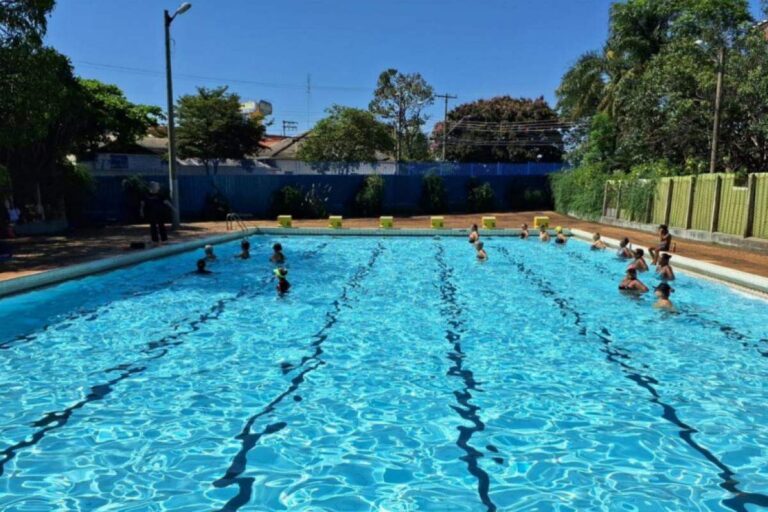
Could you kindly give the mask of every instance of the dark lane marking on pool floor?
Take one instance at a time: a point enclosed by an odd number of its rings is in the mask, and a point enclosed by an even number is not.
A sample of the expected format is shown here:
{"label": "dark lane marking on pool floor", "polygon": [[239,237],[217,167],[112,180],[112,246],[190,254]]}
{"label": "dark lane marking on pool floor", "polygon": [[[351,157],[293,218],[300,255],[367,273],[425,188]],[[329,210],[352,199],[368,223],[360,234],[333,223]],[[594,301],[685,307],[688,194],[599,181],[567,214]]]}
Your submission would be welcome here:
{"label": "dark lane marking on pool floor", "polygon": [[[472,427],[458,425],[459,436],[455,444],[467,454],[460,458],[466,463],[469,473],[478,480],[478,495],[488,512],[495,512],[497,507],[490,498],[490,476],[479,466],[479,461],[484,455],[469,443],[475,433],[485,430],[485,425],[478,414],[480,407],[471,403],[472,392],[479,392],[473,372],[464,367],[465,355],[462,350],[461,341],[463,328],[460,319],[463,313],[463,309],[456,298],[457,290],[453,282],[453,271],[446,262],[444,246],[438,243],[436,257],[439,270],[441,305],[440,312],[443,319],[449,326],[445,333],[445,339],[453,346],[447,357],[454,365],[448,369],[447,375],[461,379],[464,386],[461,390],[453,392],[459,406],[450,405],[462,418],[472,423]],[[499,463],[500,457],[495,457],[494,462]]]}
{"label": "dark lane marking on pool floor", "polygon": [[[602,344],[601,351],[606,354],[606,360],[620,367],[626,378],[645,390],[651,395],[650,401],[662,407],[662,419],[678,427],[678,435],[684,442],[720,470],[719,476],[721,480],[719,486],[734,496],[721,502],[727,507],[737,512],[748,512],[747,504],[768,507],[768,495],[746,492],[739,489],[739,481],[735,479],[736,474],[709,450],[699,444],[693,438],[693,434],[700,432],[682,421],[674,407],[663,401],[655,386],[660,384],[658,380],[643,374],[627,362],[632,359],[628,351],[616,346],[610,336],[610,332],[603,327],[599,332],[592,332]],[[512,257],[504,247],[498,250],[506,256],[509,262],[516,266],[521,274],[538,287],[543,296],[546,290],[550,296],[557,296],[550,283],[526,267],[524,263]],[[582,324],[581,314],[562,297],[556,303],[561,310],[574,316],[576,325]]]}
{"label": "dark lane marking on pool floor", "polygon": [[[677,317],[696,321],[701,327],[713,327],[719,330],[729,339],[740,343],[743,348],[755,348],[761,356],[768,357],[768,353],[762,352],[759,347],[759,342],[755,342],[752,337],[742,333],[733,327],[722,323],[714,319],[704,317],[697,313],[681,310],[672,313]],[[603,264],[585,257],[582,253],[571,251],[567,254],[584,263],[589,264],[604,275],[610,275],[613,271],[609,269]],[[647,275],[652,275],[650,270]],[[661,278],[657,278],[661,283]]]}
{"label": "dark lane marking on pool floor", "polygon": [[[161,349],[155,354],[138,362],[126,363],[101,371],[107,373],[118,371],[122,372],[120,376],[105,383],[92,386],[88,395],[82,400],[62,410],[45,413],[42,418],[32,423],[33,427],[43,427],[32,434],[29,440],[21,441],[0,451],[0,478],[4,473],[6,464],[11,461],[19,450],[36,445],[51,431],[65,426],[74,412],[82,408],[89,403],[103,399],[114,390],[114,385],[135,375],[143,373],[147,368],[141,364],[163,357],[169,352],[169,348],[183,343],[180,338],[197,331],[206,323],[212,320],[217,320],[225,310],[227,305],[249,295],[246,290],[242,290],[234,296],[219,300],[206,312],[198,315],[196,319],[188,322],[187,329],[183,331],[177,331],[182,325],[181,321],[174,324],[174,333],[148,343],[141,353],[151,353]],[[315,249],[305,253],[304,258],[316,255],[326,244],[322,244]],[[272,278],[270,277],[262,280],[259,284],[264,286],[271,282]]]}
{"label": "dark lane marking on pool floor", "polygon": [[[331,309],[327,312],[325,324],[311,338],[310,347],[314,349],[312,354],[302,358],[299,364],[281,363],[281,371],[285,374],[302,367],[302,371],[292,378],[288,387],[259,411],[248,418],[241,432],[234,438],[241,442],[241,447],[223,476],[212,483],[215,488],[224,488],[236,485],[239,491],[218,511],[225,512],[234,512],[249,503],[252,497],[254,478],[241,476],[247,469],[247,455],[262,437],[278,432],[287,426],[287,422],[277,422],[269,425],[258,433],[253,433],[251,429],[257,420],[275,411],[278,405],[287,397],[296,392],[305,379],[306,375],[326,364],[321,358],[323,353],[322,344],[328,339],[328,333],[338,321],[342,309],[350,299],[350,291],[359,288],[374,266],[384,249],[384,245],[380,241],[365,265],[361,265],[344,286],[339,297],[333,301]],[[301,402],[301,397],[297,400],[294,395],[294,402]]]}

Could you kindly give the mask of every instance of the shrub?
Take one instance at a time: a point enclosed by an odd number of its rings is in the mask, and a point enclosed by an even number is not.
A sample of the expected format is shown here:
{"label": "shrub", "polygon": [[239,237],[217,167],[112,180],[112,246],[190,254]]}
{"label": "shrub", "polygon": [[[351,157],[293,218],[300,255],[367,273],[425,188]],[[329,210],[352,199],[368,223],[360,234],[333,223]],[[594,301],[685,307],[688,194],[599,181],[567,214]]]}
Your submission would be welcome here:
{"label": "shrub", "polygon": [[271,208],[273,215],[289,214],[297,218],[322,218],[328,215],[327,205],[331,191],[331,187],[327,185],[320,185],[312,184],[308,190],[304,191],[303,189],[288,185],[283,187],[274,193]]}
{"label": "shrub", "polygon": [[379,215],[382,209],[384,194],[384,180],[381,176],[375,175],[366,177],[360,190],[356,195],[355,200],[355,206],[358,212],[364,216],[372,216]]}
{"label": "shrub", "polygon": [[556,211],[566,214],[572,213],[589,218],[597,218],[601,215],[605,182],[611,177],[602,165],[596,164],[591,164],[560,172],[550,175],[550,180]]}
{"label": "shrub", "polygon": [[493,210],[494,205],[494,192],[490,184],[486,182],[478,184],[476,179],[472,178],[467,182],[467,207],[470,212],[480,212]]}
{"label": "shrub", "polygon": [[421,206],[425,213],[439,213],[445,211],[446,199],[446,189],[442,177],[434,174],[427,174],[422,178]]}
{"label": "shrub", "polygon": [[300,189],[293,186],[287,185],[273,193],[271,209],[273,216],[284,214],[289,214],[295,216],[299,216],[302,202],[302,193]]}
{"label": "shrub", "polygon": [[203,209],[203,220],[222,220],[226,219],[227,215],[231,210],[228,200],[217,188],[212,192],[210,192],[206,195],[205,202]]}

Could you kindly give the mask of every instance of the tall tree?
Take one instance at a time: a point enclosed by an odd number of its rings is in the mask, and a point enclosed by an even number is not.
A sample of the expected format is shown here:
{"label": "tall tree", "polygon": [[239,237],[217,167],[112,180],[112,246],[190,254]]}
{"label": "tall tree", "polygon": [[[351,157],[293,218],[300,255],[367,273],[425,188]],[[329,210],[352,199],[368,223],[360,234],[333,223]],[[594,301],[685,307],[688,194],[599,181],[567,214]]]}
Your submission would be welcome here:
{"label": "tall tree", "polygon": [[[447,160],[463,162],[526,162],[540,160],[546,162],[560,162],[562,155],[562,138],[561,127],[555,112],[542,97],[536,99],[516,98],[503,96],[485,100],[485,99],[459,105],[448,113],[448,144],[446,150]],[[440,124],[433,133],[435,140],[442,141],[442,130],[446,129]]]}
{"label": "tall tree", "polygon": [[5,46],[24,42],[35,45],[40,45],[47,28],[47,16],[55,6],[55,0],[0,0],[0,45]]}
{"label": "tall tree", "polygon": [[362,162],[375,163],[380,155],[391,152],[395,146],[388,126],[376,120],[373,114],[367,111],[338,105],[335,105],[328,109],[328,116],[317,123],[306,141],[301,145],[298,155],[302,160],[319,165],[321,169],[347,173],[354,164]]}
{"label": "tall tree", "polygon": [[258,118],[251,116],[242,116],[240,98],[237,94],[227,92],[228,88],[224,86],[211,89],[200,87],[196,95],[186,95],[179,98],[177,110],[179,124],[178,131],[178,145],[179,153],[182,158],[198,158],[204,163],[207,174],[213,168],[213,173],[217,174],[219,161],[223,159],[240,159],[257,151],[259,142],[265,132],[265,128]]}
{"label": "tall tree", "polygon": [[425,108],[433,104],[434,100],[434,90],[419,73],[404,74],[395,69],[387,69],[379,76],[373,99],[369,105],[369,110],[392,127],[395,134],[396,144],[396,157],[398,161],[403,159],[412,160],[419,150],[419,137],[423,126],[428,118],[424,113]]}

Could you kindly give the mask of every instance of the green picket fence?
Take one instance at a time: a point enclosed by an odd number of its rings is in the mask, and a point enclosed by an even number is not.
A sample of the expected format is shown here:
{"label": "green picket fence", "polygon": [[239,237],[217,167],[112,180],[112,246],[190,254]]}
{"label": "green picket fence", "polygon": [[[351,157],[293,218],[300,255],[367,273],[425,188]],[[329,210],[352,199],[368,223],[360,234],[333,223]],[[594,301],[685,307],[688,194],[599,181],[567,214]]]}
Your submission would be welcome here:
{"label": "green picket fence", "polygon": [[606,188],[606,198],[604,215],[626,220],[638,220],[638,217],[648,219],[655,224],[666,224],[678,228],[708,231],[713,229],[717,232],[739,236],[749,236],[768,239],[768,173],[751,174],[746,184],[737,184],[735,174],[710,174],[698,176],[671,177],[659,179],[645,215],[630,214],[617,199],[615,191],[619,188],[626,190],[632,187],[632,183],[611,182]]}

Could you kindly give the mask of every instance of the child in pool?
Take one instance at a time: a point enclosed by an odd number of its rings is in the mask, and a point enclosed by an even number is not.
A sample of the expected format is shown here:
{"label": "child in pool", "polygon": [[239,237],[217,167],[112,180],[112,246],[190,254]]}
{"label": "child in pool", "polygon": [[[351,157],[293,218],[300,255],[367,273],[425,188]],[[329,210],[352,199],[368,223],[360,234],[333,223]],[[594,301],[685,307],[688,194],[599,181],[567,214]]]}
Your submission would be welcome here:
{"label": "child in pool", "polygon": [[550,238],[550,236],[547,230],[547,226],[542,225],[539,229],[540,229],[539,237],[540,241],[545,242],[549,242]]}
{"label": "child in pool", "polygon": [[283,264],[285,261],[285,256],[282,250],[282,245],[279,243],[275,243],[273,246],[273,253],[270,259],[271,262],[277,264]]}
{"label": "child in pool", "polygon": [[196,269],[195,273],[198,274],[212,274],[212,272],[211,271],[206,269],[206,258],[202,258],[196,261]]}
{"label": "child in pool", "polygon": [[655,289],[655,295],[658,300],[654,303],[653,307],[655,308],[668,310],[673,311],[675,310],[673,303],[669,300],[670,294],[674,291],[667,282],[661,282]]}
{"label": "child in pool", "polygon": [[563,232],[563,228],[559,226],[556,228],[556,232],[555,243],[563,245],[566,244],[567,240]]}
{"label": "child in pool", "polygon": [[520,238],[523,239],[527,239],[529,236],[528,226],[527,223],[523,223],[521,226]]}
{"label": "child in pool", "polygon": [[595,233],[592,238],[593,239],[593,243],[591,245],[591,250],[603,250],[607,248],[607,245],[601,240],[601,236],[600,233]]}
{"label": "child in pool", "polygon": [[250,257],[250,244],[248,240],[244,238],[241,242],[241,252],[237,257],[237,258],[244,259],[249,259]]}
{"label": "child in pool", "polygon": [[274,270],[274,273],[278,281],[277,286],[277,290],[279,294],[283,294],[288,292],[290,288],[290,284],[287,280],[287,269],[281,267]]}
{"label": "child in pool", "polygon": [[486,251],[484,249],[484,245],[482,241],[478,241],[475,243],[475,247],[477,252],[477,259],[481,261],[486,261],[488,258]]}
{"label": "child in pool", "polygon": [[212,245],[209,244],[204,247],[204,257],[207,262],[212,262],[217,260],[217,258],[215,254],[214,253],[214,249]]}

